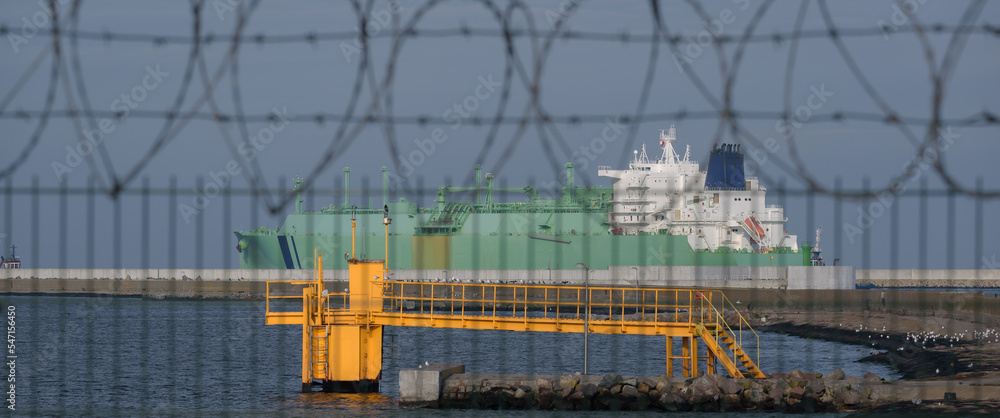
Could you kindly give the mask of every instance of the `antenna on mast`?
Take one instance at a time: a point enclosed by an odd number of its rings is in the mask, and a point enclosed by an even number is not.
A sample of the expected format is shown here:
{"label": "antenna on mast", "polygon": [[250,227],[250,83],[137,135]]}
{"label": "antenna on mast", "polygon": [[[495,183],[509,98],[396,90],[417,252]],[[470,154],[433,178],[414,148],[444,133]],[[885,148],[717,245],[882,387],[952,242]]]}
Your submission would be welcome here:
{"label": "antenna on mast", "polygon": [[660,140],[661,147],[663,148],[663,152],[660,163],[668,164],[678,164],[679,157],[674,150],[672,143],[676,141],[676,130],[673,124],[667,131],[661,130]]}

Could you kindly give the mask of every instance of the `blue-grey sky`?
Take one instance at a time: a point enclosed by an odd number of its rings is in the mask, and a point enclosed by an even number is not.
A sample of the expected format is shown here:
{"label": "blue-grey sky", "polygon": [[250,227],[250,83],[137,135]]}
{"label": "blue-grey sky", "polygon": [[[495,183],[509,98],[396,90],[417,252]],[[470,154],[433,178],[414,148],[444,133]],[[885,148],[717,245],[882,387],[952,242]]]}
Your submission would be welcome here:
{"label": "blue-grey sky", "polygon": [[[859,81],[832,40],[816,36],[799,41],[793,72],[787,73],[790,42],[754,42],[745,48],[732,91],[732,107],[742,114],[778,115],[784,108],[787,81],[789,106],[800,123],[793,130],[805,170],[823,186],[858,190],[868,178],[872,188],[885,188],[914,158],[916,147],[896,125],[864,120],[828,121],[837,112],[884,114],[880,101],[904,118],[929,120],[935,95],[924,47],[930,47],[938,69],[952,39],[951,31],[927,34],[925,45],[911,29],[913,21],[950,28],[960,23],[970,1],[829,1],[830,17],[839,29],[871,32],[842,40],[864,77]],[[252,116],[286,112],[275,120],[248,122],[245,133],[237,124],[195,120],[186,123],[126,187],[139,188],[145,176],[154,187],[164,187],[173,175],[182,189],[191,190],[199,177],[212,184],[212,175],[236,166],[235,188],[249,188],[248,168],[257,163],[269,187],[290,186],[290,178],[312,172],[341,126],[336,122],[317,123],[315,114],[344,114],[358,78],[359,52],[353,39],[240,45],[237,74],[223,67],[239,11],[252,1],[211,0],[204,3],[202,33],[216,36],[202,51],[209,77],[222,74],[212,96],[221,113],[235,113],[234,83],[239,84],[239,108]],[[419,36],[402,42],[391,86],[391,115],[427,117],[429,125],[398,124],[390,128],[399,152],[390,154],[383,125],[370,124],[311,181],[326,191],[341,187],[344,166],[352,167],[352,186],[360,188],[364,177],[377,189],[383,164],[405,179],[408,187],[464,182],[491,129],[472,125],[474,116],[489,121],[497,112],[503,87],[511,88],[503,114],[517,119],[529,111],[529,88],[543,41],[520,36],[514,48],[528,78],[505,76],[505,42],[497,36]],[[561,39],[553,42],[539,82],[541,107],[550,115],[632,115],[647,92],[646,114],[714,112],[724,90],[718,50],[698,43],[709,39],[708,30],[733,38],[742,35],[765,2],[754,0],[701,2],[708,25],[686,1],[663,2],[661,12],[666,29],[681,36],[677,53],[662,42],[652,63],[650,42]],[[811,207],[804,196],[769,194],[769,203],[785,204],[789,232],[812,241],[814,227],[821,226],[826,259],[869,268],[996,268],[1000,246],[996,199],[983,202],[984,220],[976,224],[974,199],[956,196],[952,223],[947,196],[930,196],[924,218],[917,198],[905,195],[872,212],[873,202],[841,201],[839,223],[836,200],[818,194]],[[680,153],[689,143],[693,158],[704,162],[714,140],[739,143],[755,155],[752,171],[766,187],[809,188],[790,160],[788,140],[776,129],[777,117],[739,119],[740,126],[757,139],[733,138],[728,128],[720,132],[718,117],[645,121],[610,139],[599,140],[606,123],[555,124],[545,128],[552,154],[547,153],[537,124],[531,123],[515,147],[516,124],[502,125],[483,165],[509,187],[531,182],[541,188],[558,181],[564,161],[577,163],[577,184],[609,185],[595,174],[598,165],[622,166],[640,142],[656,147],[659,130],[677,125]],[[54,110],[85,101],[97,112],[131,112],[108,122],[95,154],[106,153],[112,164],[94,160],[102,178],[124,177],[148,151],[166,121],[139,114],[170,110],[180,93],[191,49],[190,43],[79,39],[75,49],[66,36],[61,44],[64,61],[55,90]],[[44,1],[16,0],[0,3],[0,22],[7,30],[0,51],[0,96],[11,99],[3,110],[0,170],[21,162],[11,177],[14,188],[29,187],[34,176],[42,187],[56,187],[63,177],[70,187],[84,187],[94,172],[87,162],[76,165],[67,147],[79,147],[82,129],[92,133],[102,119],[52,117],[45,125],[37,145],[21,160],[40,119],[12,117],[19,111],[42,111],[51,85],[52,37],[32,30],[53,28]],[[33,237],[31,198],[25,194],[0,207],[0,240],[5,247],[16,242],[28,266],[86,266],[92,240],[96,267],[141,266],[141,199],[127,194],[121,202],[122,255],[114,255],[114,205],[105,195],[95,198],[94,237],[88,236],[86,199],[70,196],[67,228],[60,230],[58,196],[43,195],[39,202],[39,240]],[[292,206],[271,217],[262,206],[255,225],[249,199],[233,198],[229,225],[224,224],[222,198],[211,199],[200,213],[177,213],[177,266],[225,267],[235,265],[233,229],[279,225]],[[548,33],[561,15],[565,30],[641,36],[652,34],[654,20],[646,1],[537,1],[511,13],[511,27]],[[998,111],[999,36],[978,30],[969,35],[944,90],[942,117],[950,121]],[[79,31],[189,37],[194,27],[188,1],[83,1],[78,20]],[[357,16],[348,2],[262,1],[251,13],[243,34],[273,36],[357,32]],[[963,187],[972,188],[980,177],[986,190],[999,190],[997,125],[945,127],[946,145],[940,155],[950,174]],[[363,78],[356,114],[364,114],[371,105],[374,89],[386,75],[393,29],[410,25],[424,1],[400,1],[397,8],[384,1],[373,2],[370,50],[374,80]],[[500,29],[495,17],[481,2],[455,1],[436,4],[420,16],[416,29]],[[150,267],[168,267],[168,199],[159,195],[151,198]],[[754,34],[790,33],[794,28],[801,2],[775,1],[766,10]],[[924,180],[933,191],[947,188],[933,169],[920,168],[902,187],[913,194]],[[810,2],[803,20],[803,31],[827,30],[819,2]],[[181,108],[186,112],[203,96],[204,88],[196,67]],[[998,25],[1000,5],[989,1],[972,23]],[[343,195],[320,194],[306,200],[306,210],[342,202]],[[230,152],[223,131],[246,152],[255,144],[252,163]],[[11,89],[40,56],[44,59],[14,96]],[[726,66],[732,67],[736,44],[723,46]],[[910,124],[917,141],[925,140],[927,125]],[[897,241],[892,240],[892,211],[899,211]],[[203,247],[196,246],[199,217],[204,227]],[[649,65],[655,65],[652,84],[644,91]],[[981,253],[976,253],[976,230],[983,234]],[[177,202],[190,204],[193,197],[184,193]],[[67,235],[66,253],[61,251],[60,235]],[[867,83],[877,92],[878,101],[865,90]],[[454,106],[475,108],[462,116]],[[71,56],[79,56],[79,80]],[[552,142],[554,129],[566,144]],[[859,220],[859,208],[873,218]],[[382,204],[377,190],[372,201]]]}

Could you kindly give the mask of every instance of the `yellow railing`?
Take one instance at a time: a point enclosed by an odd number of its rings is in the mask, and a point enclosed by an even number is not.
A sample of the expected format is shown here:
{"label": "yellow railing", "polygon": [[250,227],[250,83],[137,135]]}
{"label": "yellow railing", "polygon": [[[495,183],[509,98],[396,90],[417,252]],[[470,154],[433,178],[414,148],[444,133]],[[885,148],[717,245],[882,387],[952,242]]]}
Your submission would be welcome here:
{"label": "yellow railing", "polygon": [[[716,290],[635,288],[599,286],[558,286],[502,284],[435,283],[373,280],[371,295],[379,295],[383,303],[371,307],[365,312],[356,312],[345,320],[356,321],[360,313],[363,322],[375,325],[415,324],[418,318],[424,326],[451,326],[457,322],[473,327],[495,328],[498,321],[524,323],[524,330],[556,330],[560,332],[579,332],[589,309],[590,332],[636,333],[651,335],[668,335],[666,328],[688,327],[692,329],[699,324],[713,327],[712,337],[719,348],[723,346],[720,333],[728,333],[739,347],[744,347],[743,330],[750,331],[755,339],[755,364],[759,364],[759,336],[724,294]],[[301,313],[302,306],[283,306],[297,311],[272,311],[272,300],[302,299],[300,286],[315,286],[315,281],[267,282],[267,315],[270,323],[288,323]],[[319,323],[334,323],[336,317],[350,310],[351,294],[344,292],[329,292],[322,300]],[[724,316],[727,311],[735,312],[735,324],[728,324]],[[742,367],[736,351],[730,349],[733,364]],[[535,325],[543,322],[550,324],[548,328]]]}
{"label": "yellow railing", "polygon": [[715,323],[721,321],[719,310],[711,306],[715,291],[690,289],[643,289],[594,286],[590,287],[498,284],[467,284],[379,281],[374,284],[380,288],[385,305],[385,313],[408,314],[512,317],[566,319],[583,320],[589,302],[591,320],[614,321],[625,323],[667,323],[674,324]]}
{"label": "yellow railing", "polygon": [[[726,345],[720,343],[720,333],[726,333],[735,341],[738,349],[745,351],[745,347],[743,343],[743,337],[744,325],[746,330],[752,332],[755,339],[755,357],[752,359],[755,367],[759,370],[759,354],[760,340],[759,336],[746,319],[742,315],[737,308],[722,292],[718,292],[721,298],[718,302],[723,308],[721,312],[714,303],[709,303],[708,308],[714,313],[709,317],[715,319],[711,321],[703,321],[702,324],[710,324],[713,326],[711,336],[717,346],[721,347]],[[735,315],[737,319],[736,330],[734,330],[726,319],[724,313],[727,305]],[[731,359],[734,365],[740,366],[742,362],[738,359],[738,350],[730,350]]]}

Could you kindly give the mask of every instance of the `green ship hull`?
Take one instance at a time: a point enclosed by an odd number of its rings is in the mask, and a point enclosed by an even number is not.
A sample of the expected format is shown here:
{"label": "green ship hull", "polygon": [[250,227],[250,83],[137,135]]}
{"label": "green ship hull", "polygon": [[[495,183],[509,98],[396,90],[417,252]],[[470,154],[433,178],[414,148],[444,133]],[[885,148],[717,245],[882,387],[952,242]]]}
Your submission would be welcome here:
{"label": "green ship hull", "polygon": [[[803,247],[797,252],[779,248],[766,253],[754,252],[734,252],[722,247],[713,252],[692,250],[686,235],[653,234],[619,235],[609,232],[608,215],[610,188],[574,188],[566,191],[563,199],[546,200],[533,197],[528,202],[498,203],[479,203],[447,201],[441,192],[438,207],[423,208],[404,202],[387,204],[392,221],[388,236],[389,268],[395,270],[515,270],[572,269],[576,263],[585,262],[593,269],[605,269],[611,266],[796,266],[809,265],[809,247]],[[325,255],[326,264],[337,270],[348,265],[339,256],[351,252],[351,217],[357,218],[356,250],[361,258],[384,259],[383,211],[370,209],[355,210],[344,206],[327,208],[314,212],[302,212],[301,201],[295,213],[290,215],[280,228],[237,231],[240,267],[251,269],[312,269],[314,249]]]}

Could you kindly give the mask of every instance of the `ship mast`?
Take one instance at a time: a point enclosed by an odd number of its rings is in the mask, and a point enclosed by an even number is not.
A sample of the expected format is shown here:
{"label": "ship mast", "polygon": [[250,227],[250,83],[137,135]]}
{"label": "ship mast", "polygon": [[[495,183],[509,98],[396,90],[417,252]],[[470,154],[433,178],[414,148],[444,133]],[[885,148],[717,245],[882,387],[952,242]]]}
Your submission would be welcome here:
{"label": "ship mast", "polygon": [[660,135],[660,144],[663,149],[662,157],[659,162],[665,164],[676,164],[679,162],[679,158],[674,149],[672,143],[676,141],[676,129],[674,125],[671,125],[667,131],[661,130]]}

